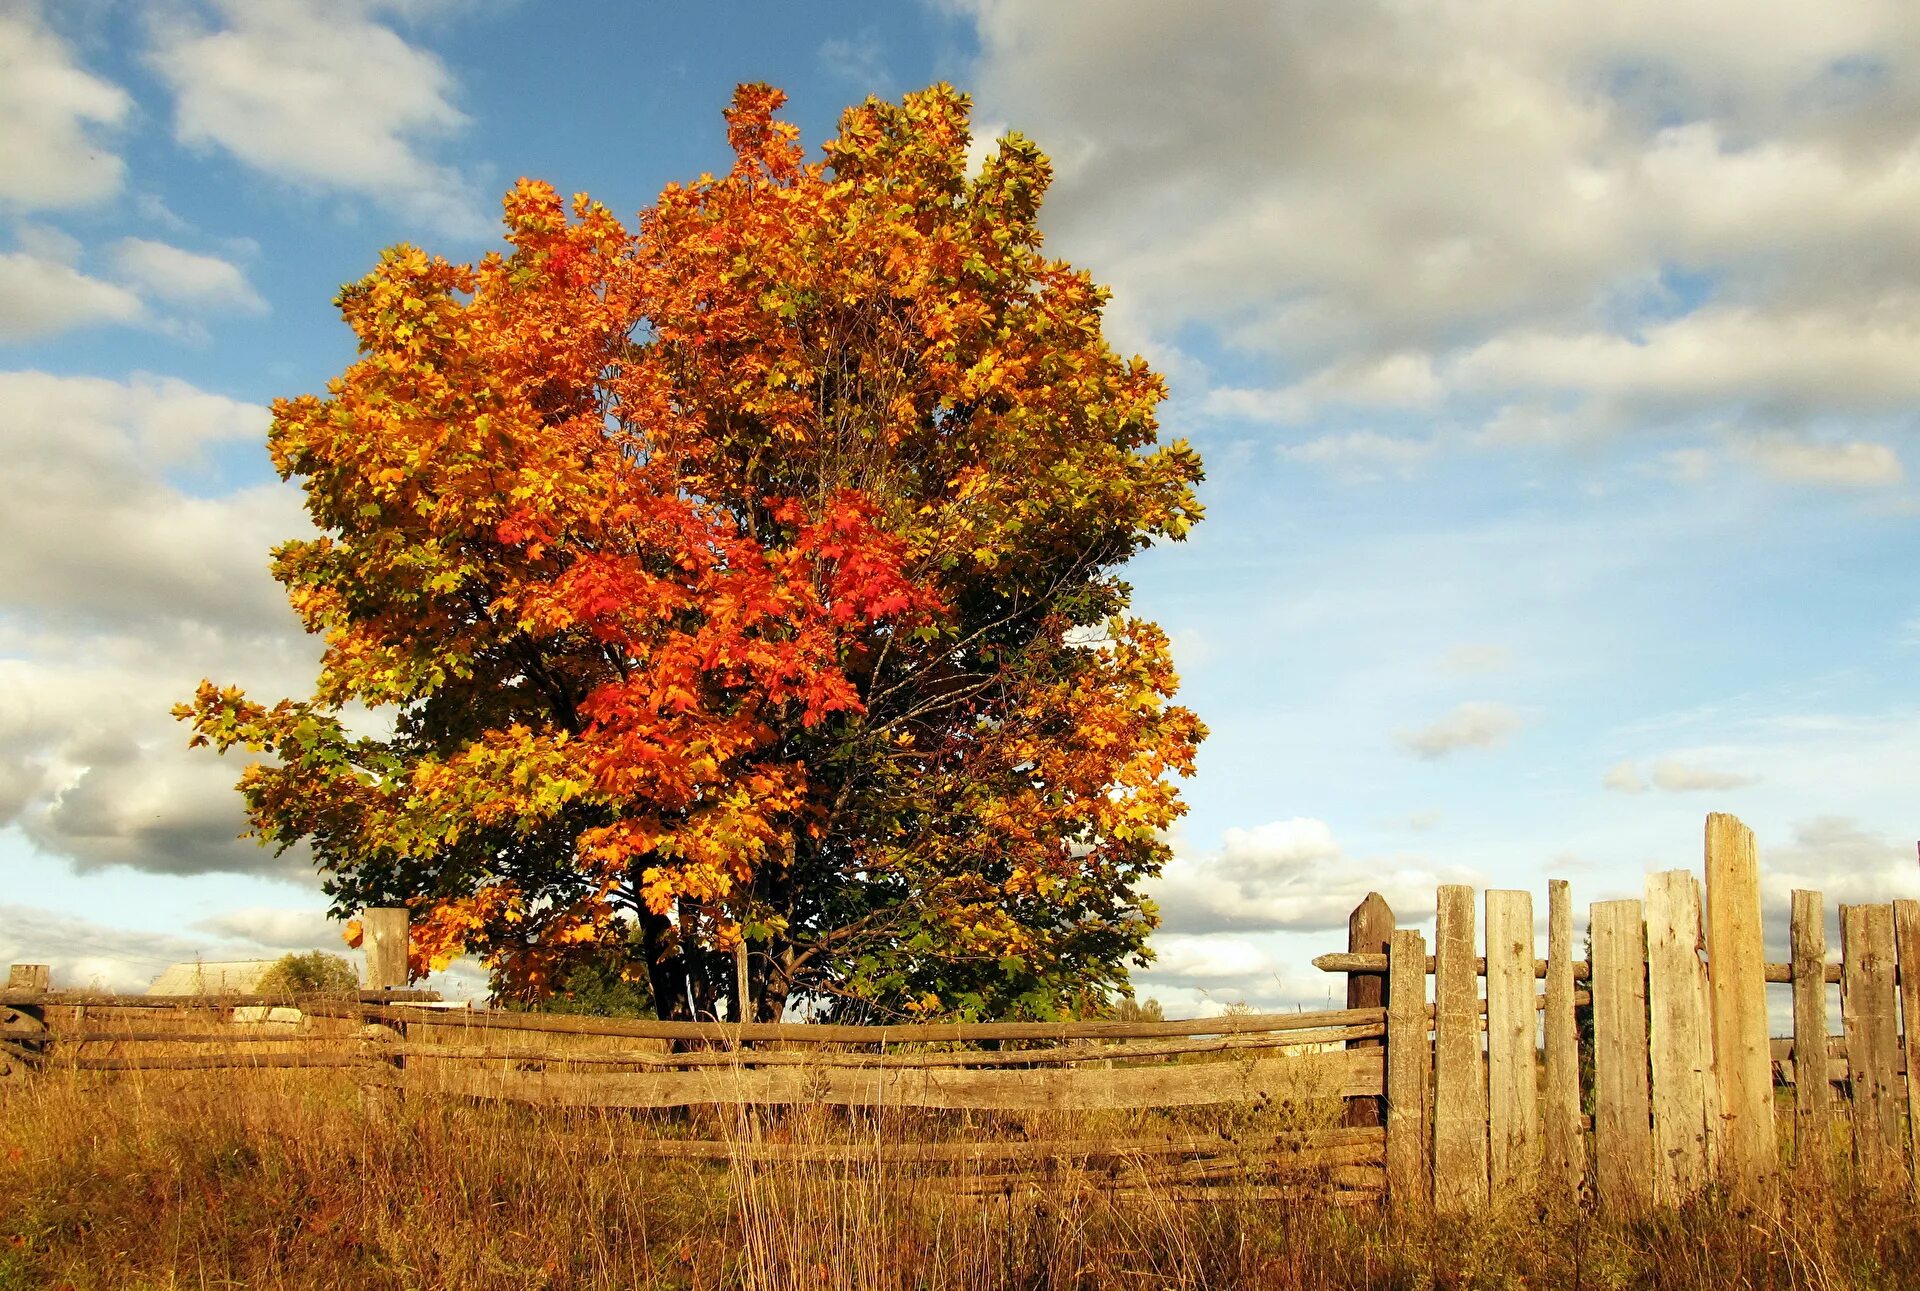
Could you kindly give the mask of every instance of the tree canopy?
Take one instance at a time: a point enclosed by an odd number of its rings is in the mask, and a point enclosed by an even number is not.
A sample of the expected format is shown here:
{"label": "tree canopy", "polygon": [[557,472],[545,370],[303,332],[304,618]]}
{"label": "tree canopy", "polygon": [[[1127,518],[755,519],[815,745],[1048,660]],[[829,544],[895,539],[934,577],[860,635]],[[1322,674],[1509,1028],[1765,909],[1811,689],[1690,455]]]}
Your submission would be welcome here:
{"label": "tree canopy", "polygon": [[744,946],[752,1017],[773,1018],[797,995],[839,1015],[933,1010],[1049,1015],[1124,984],[1155,918],[1139,884],[1158,872],[1203,727],[1181,706],[1164,633],[1132,614],[1118,567],[1152,541],[1181,538],[1197,519],[1198,456],[1156,433],[1162,379],[1103,340],[1104,291],[1085,272],[1042,255],[1037,216],[1051,168],[1033,143],[1010,134],[971,172],[967,98],[947,87],[849,108],[820,160],[808,162],[774,88],[746,85],[727,112],[732,171],[667,188],[631,231],[602,205],[523,179],[504,198],[507,249],[465,266],[399,245],[337,300],[361,353],[325,394],[277,401],[268,443],[278,471],[302,486],[318,535],[276,547],[272,569],[325,652],[312,696],[265,706],[208,682],[180,709],[197,742],[269,753],[240,777],[253,831],[270,845],[308,842],[340,912],[401,900],[414,909],[416,972],[468,950],[486,957],[506,992],[538,997],[588,961],[642,965],[662,1016],[738,1014],[735,952]]}

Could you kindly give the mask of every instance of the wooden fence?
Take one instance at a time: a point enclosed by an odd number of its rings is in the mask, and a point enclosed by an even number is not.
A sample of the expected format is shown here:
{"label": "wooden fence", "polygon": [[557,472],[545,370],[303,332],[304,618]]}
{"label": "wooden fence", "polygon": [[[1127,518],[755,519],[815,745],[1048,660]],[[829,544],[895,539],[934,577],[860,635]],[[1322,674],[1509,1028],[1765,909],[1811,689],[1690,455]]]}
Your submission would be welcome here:
{"label": "wooden fence", "polygon": [[[1518,1201],[1591,1202],[1619,1214],[1679,1203],[1711,1186],[1758,1197],[1851,1170],[1868,1185],[1919,1190],[1920,1050],[1920,902],[1840,907],[1840,962],[1828,964],[1821,894],[1793,893],[1788,961],[1766,961],[1753,836],[1731,816],[1707,818],[1704,886],[1690,870],[1648,875],[1644,898],[1591,905],[1586,959],[1576,959],[1570,886],[1548,883],[1543,959],[1532,894],[1444,885],[1436,894],[1433,946],[1372,894],[1353,914],[1347,951],[1314,962],[1347,978],[1348,1009],[1151,1022],[1085,1021],[869,1026],[687,1023],[425,1008],[404,990],[405,912],[369,912],[372,992],[345,999],[166,998],[51,992],[44,970],[18,965],[0,999],[0,1065],[97,1071],[355,1066],[369,1090],[568,1107],[667,1108],[801,1104],[974,1113],[1170,1112],[1154,1137],[886,1144],[894,1160],[972,1167],[979,1188],[1063,1165],[1202,1198],[1219,1185],[1262,1187],[1278,1197],[1316,1186],[1340,1200],[1460,1213]],[[629,1150],[663,1156],[845,1161],[842,1147],[654,1139]],[[1792,992],[1792,1038],[1770,1038],[1768,992],[1775,983]],[[1258,1129],[1192,1134],[1236,1117],[1232,1105],[1267,1109]],[[1843,1035],[1829,1035],[1828,987],[1839,983]]]}

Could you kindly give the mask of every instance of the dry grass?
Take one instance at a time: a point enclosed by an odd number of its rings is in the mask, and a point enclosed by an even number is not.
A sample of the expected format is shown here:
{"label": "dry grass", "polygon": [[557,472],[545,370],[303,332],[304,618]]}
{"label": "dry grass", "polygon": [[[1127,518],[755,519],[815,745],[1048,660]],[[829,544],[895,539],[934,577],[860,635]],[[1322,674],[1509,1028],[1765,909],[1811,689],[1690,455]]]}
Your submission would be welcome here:
{"label": "dry grass", "polygon": [[[1804,1198],[1777,1214],[1743,1215],[1710,1200],[1678,1214],[1626,1226],[1516,1212],[1473,1224],[1424,1226],[1331,1204],[1322,1193],[1280,1203],[1229,1186],[1217,1202],[1186,1204],[1149,1185],[1122,1201],[1057,1180],[1006,1199],[957,1198],[928,1167],[887,1161],[878,1145],[938,1128],[927,1117],[825,1112],[689,1117],[554,1112],[419,1100],[366,1107],[348,1075],[261,1071],[104,1078],[55,1073],[0,1089],[0,1287],[587,1288],[1131,1288],[1887,1288],[1920,1287],[1920,1217],[1910,1197],[1851,1193]],[[630,1145],[663,1135],[757,1142],[857,1141],[877,1149],[834,1171],[743,1161],[709,1164],[648,1159]],[[1142,1126],[1111,1115],[1059,1122],[976,1117],[964,1132],[1087,1136],[1137,1133]]]}

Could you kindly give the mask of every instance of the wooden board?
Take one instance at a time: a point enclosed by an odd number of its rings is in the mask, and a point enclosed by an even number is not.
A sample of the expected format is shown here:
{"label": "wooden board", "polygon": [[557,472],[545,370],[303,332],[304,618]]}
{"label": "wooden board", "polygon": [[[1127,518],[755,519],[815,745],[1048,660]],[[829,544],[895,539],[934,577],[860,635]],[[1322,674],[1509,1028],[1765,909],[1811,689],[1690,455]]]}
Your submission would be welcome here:
{"label": "wooden board", "polygon": [[1442,885],[1437,892],[1434,1142],[1434,1204],[1444,1214],[1483,1209],[1488,1203],[1488,1113],[1486,1071],[1483,1057],[1478,984],[1475,967],[1473,888],[1462,885]]}
{"label": "wooden board", "polygon": [[1581,1129],[1581,1100],[1577,1025],[1575,1015],[1570,886],[1566,880],[1549,880],[1548,951],[1545,985],[1544,1049],[1542,1189],[1547,1200],[1564,1205],[1575,1202],[1585,1175],[1585,1137]]}
{"label": "wooden board", "polygon": [[1004,1071],[875,1068],[857,1069],[764,1068],[622,1073],[525,1072],[419,1059],[377,1081],[413,1094],[462,1096],[559,1106],[654,1107],[798,1104],[996,1110],[1076,1110],[1167,1107],[1249,1102],[1297,1106],[1344,1097],[1379,1096],[1383,1089],[1382,1051],[1329,1051],[1294,1056],[1147,1067]]}
{"label": "wooden board", "polygon": [[1910,1181],[1916,1202],[1920,1202],[1920,900],[1898,900],[1893,903],[1903,1037],[1902,1063],[1907,1094],[1908,1123],[1911,1149],[1910,1164]]}
{"label": "wooden board", "polygon": [[404,907],[368,908],[361,913],[367,988],[376,991],[407,987],[409,979],[409,913]]}
{"label": "wooden board", "polygon": [[[1369,892],[1350,914],[1348,926],[1348,949],[1350,953],[1385,954],[1394,928],[1394,915],[1386,900],[1378,892]],[[1387,985],[1384,973],[1352,973],[1347,977],[1346,1004],[1349,1009],[1383,1007],[1387,1004]],[[1345,1110],[1344,1123],[1355,1128],[1382,1125],[1381,1100],[1349,1100]],[[1349,1041],[1348,1048],[1379,1048],[1379,1040]]]}
{"label": "wooden board", "polygon": [[[1244,1035],[1385,1022],[1385,1008],[1265,1014],[1223,1015],[1204,1018],[1147,1022],[1091,1021],[857,1025],[794,1023],[699,1023],[494,1011],[434,1011],[366,1005],[341,1005],[351,1016],[389,1023],[425,1023],[449,1031],[466,1028],[611,1036],[725,1044],[775,1042],[876,1045],[965,1043],[991,1041],[1047,1041]],[[311,1005],[308,1011],[321,1012],[321,1005]]]}
{"label": "wooden board", "polygon": [[1593,976],[1595,1113],[1594,1152],[1598,1201],[1612,1215],[1629,1215],[1642,1211],[1650,1200],[1651,1144],[1645,973],[1645,937],[1641,902],[1629,900],[1595,903],[1590,909]]}
{"label": "wooden board", "polygon": [[1854,1160],[1860,1181],[1871,1188],[1887,1185],[1896,1170],[1903,1169],[1903,1149],[1899,1133],[1900,1109],[1894,1094],[1894,1063],[1898,1046],[1892,906],[1888,905],[1844,905],[1840,907],[1843,962],[1842,1009],[1846,1035],[1854,1145]]}
{"label": "wooden board", "polygon": [[1536,995],[1534,985],[1534,932],[1531,895],[1524,891],[1489,890],[1486,894],[1486,990],[1488,1029],[1489,1176],[1491,1197],[1504,1203],[1530,1196],[1539,1178],[1539,1130]]}
{"label": "wooden board", "polygon": [[1711,991],[1712,1047],[1719,1094],[1719,1148],[1721,1172],[1728,1185],[1738,1191],[1769,1188],[1777,1175],[1778,1165],[1773,1105],[1766,992],[1766,967],[1756,848],[1752,832],[1733,816],[1714,812],[1707,818],[1705,838],[1708,967]]}
{"label": "wooden board", "polygon": [[1705,967],[1700,960],[1702,910],[1699,883],[1691,872],[1678,869],[1646,876],[1646,916],[1650,1075],[1655,1200],[1674,1207],[1697,1195],[1709,1182],[1713,1168],[1718,1089],[1714,1071]]}
{"label": "wooden board", "polygon": [[1172,1156],[1209,1157],[1269,1156],[1293,1160],[1321,1153],[1353,1152],[1356,1160],[1379,1162],[1385,1149],[1383,1129],[1309,1128],[1291,1132],[1247,1134],[1230,1141],[1216,1135],[1121,1139],[979,1140],[935,1142],[894,1142],[870,1137],[842,1143],[789,1143],[755,1139],[713,1140],[622,1138],[613,1145],[613,1155],[630,1158],[793,1163],[880,1161],[898,1164],[991,1164],[1063,1161],[1102,1161],[1163,1158]]}
{"label": "wooden board", "polygon": [[1791,893],[1790,934],[1793,998],[1794,1114],[1795,1170],[1801,1185],[1808,1188],[1818,1187],[1827,1177],[1828,1158],[1832,1151],[1831,1118],[1832,1092],[1826,1076],[1828,1037],[1824,899],[1818,891],[1796,890]]}
{"label": "wooden board", "polygon": [[1418,931],[1394,931],[1390,943],[1390,972],[1386,1058],[1386,1165],[1389,1191],[1395,1205],[1418,1213],[1432,1205],[1432,1138],[1430,1108],[1432,1072],[1431,1022],[1427,1006],[1425,939]]}

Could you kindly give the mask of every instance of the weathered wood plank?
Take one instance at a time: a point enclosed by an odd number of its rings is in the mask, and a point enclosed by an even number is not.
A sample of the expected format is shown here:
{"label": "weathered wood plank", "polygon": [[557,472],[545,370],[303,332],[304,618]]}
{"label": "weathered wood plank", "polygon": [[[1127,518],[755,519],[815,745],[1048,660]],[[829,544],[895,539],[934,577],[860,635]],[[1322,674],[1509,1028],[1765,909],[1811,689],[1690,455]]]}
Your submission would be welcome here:
{"label": "weathered wood plank", "polygon": [[42,964],[13,964],[9,966],[6,987],[8,991],[39,995],[50,990],[50,966]]}
{"label": "weathered wood plank", "polygon": [[1529,1196],[1537,1184],[1539,1167],[1539,1129],[1536,996],[1534,986],[1534,931],[1531,894],[1525,891],[1491,890],[1486,893],[1489,1147],[1490,1195],[1504,1203]]}
{"label": "weathered wood plank", "polygon": [[1831,1122],[1832,1092],[1826,1076],[1828,1035],[1824,900],[1819,891],[1795,890],[1791,894],[1790,937],[1793,995],[1794,1114],[1795,1172],[1802,1187],[1816,1188],[1825,1181],[1832,1147]]}
{"label": "weathered wood plank", "polygon": [[262,1068],[342,1068],[368,1065],[369,1059],[362,1054],[345,1052],[303,1052],[289,1053],[236,1050],[231,1052],[182,1055],[80,1055],[50,1060],[49,1065],[77,1070],[100,1071],[164,1071]]}
{"label": "weathered wood plank", "polygon": [[1482,1045],[1474,943],[1475,919],[1472,887],[1444,884],[1437,891],[1434,1146],[1434,1203],[1443,1214],[1483,1209],[1489,1201],[1487,1084]]}
{"label": "weathered wood plank", "polygon": [[1426,1210],[1432,1202],[1432,1136],[1430,1106],[1432,1075],[1431,1022],[1426,999],[1426,940],[1418,931],[1394,931],[1390,943],[1390,972],[1386,1058],[1386,1134],[1388,1187],[1395,1205],[1416,1212]]}
{"label": "weathered wood plank", "polygon": [[367,989],[377,991],[405,988],[409,981],[409,912],[403,907],[366,908],[361,914]]}
{"label": "weathered wood plank", "polygon": [[[1385,960],[1383,956],[1352,955],[1340,952],[1320,955],[1311,961],[1314,967],[1331,973],[1346,973],[1368,971],[1385,971]],[[1767,983],[1787,983],[1792,980],[1790,963],[1769,961],[1765,964],[1764,978]],[[1589,980],[1592,968],[1586,961],[1574,960],[1573,975],[1577,981]],[[1840,983],[1840,965],[1828,964],[1825,968],[1826,981],[1830,984]],[[1535,976],[1542,979],[1547,973],[1547,960],[1536,960]],[[1485,960],[1476,960],[1476,971],[1484,976]],[[1430,955],[1427,967],[1429,975],[1434,971],[1433,959]]]}
{"label": "weathered wood plank", "polygon": [[1646,882],[1647,976],[1655,1199],[1663,1205],[1678,1205],[1698,1194],[1708,1184],[1714,1164],[1714,1136],[1718,1101],[1705,970],[1699,956],[1702,937],[1700,887],[1694,875],[1683,869],[1647,875]]}
{"label": "weathered wood plank", "polygon": [[[1394,928],[1394,915],[1387,901],[1378,892],[1369,892],[1351,913],[1348,924],[1348,949],[1350,953],[1385,954]],[[1349,1009],[1383,1007],[1387,1005],[1387,983],[1384,973],[1349,973],[1346,992],[1346,1004]],[[1355,1127],[1382,1125],[1381,1100],[1354,1099],[1348,1102],[1344,1112],[1344,1124]],[[1349,1048],[1379,1047],[1379,1040],[1349,1041]]]}
{"label": "weathered wood plank", "polygon": [[1899,1107],[1895,1100],[1893,1067],[1898,1044],[1894,974],[1893,914],[1891,905],[1844,905],[1840,906],[1843,962],[1842,1010],[1847,1042],[1855,1164],[1860,1180],[1870,1186],[1884,1185],[1902,1164],[1903,1151],[1899,1133]]}
{"label": "weathered wood plank", "polygon": [[1297,1103],[1382,1094],[1382,1051],[1333,1051],[1255,1060],[1124,1068],[1048,1069],[1028,1071],[873,1068],[765,1068],[593,1074],[500,1071],[422,1060],[375,1080],[413,1094],[462,1096],[556,1106],[635,1107],[802,1104],[992,1110],[1078,1110],[1191,1106],[1241,1102]]}
{"label": "weathered wood plank", "polygon": [[1232,1159],[1264,1155],[1290,1159],[1300,1153],[1352,1149],[1371,1162],[1385,1153],[1383,1129],[1338,1127],[1277,1133],[1252,1134],[1230,1141],[1216,1135],[1121,1139],[992,1140],[940,1142],[892,1142],[870,1138],[833,1144],[771,1142],[759,1140],[620,1139],[611,1149],[616,1157],[786,1163],[815,1163],[876,1161],[904,1164],[983,1164],[1067,1161],[1097,1162],[1182,1156]]}
{"label": "weathered wood plank", "polygon": [[1910,1180],[1915,1200],[1920,1203],[1920,900],[1897,900],[1893,903],[1897,960],[1899,968],[1903,1046],[1901,1057],[1906,1085],[1910,1147]]}
{"label": "weathered wood plank", "polygon": [[427,990],[364,992],[351,996],[295,994],[289,993],[213,995],[137,995],[79,991],[51,991],[43,994],[0,990],[0,1005],[36,1005],[51,1008],[69,1007],[122,1009],[223,1011],[238,1007],[275,1006],[300,1007],[309,1011],[352,1009],[354,999],[364,1003],[438,1003],[442,999],[440,992]]}
{"label": "weathered wood plank", "polygon": [[1593,962],[1595,1107],[1594,1152],[1598,1200],[1611,1213],[1618,1215],[1640,1212],[1649,1203],[1652,1161],[1646,1004],[1645,933],[1641,901],[1596,902],[1589,910]]}
{"label": "weathered wood plank", "polygon": [[413,1039],[388,1051],[400,1056],[512,1062],[543,1062],[564,1065],[623,1065],[669,1070],[697,1067],[783,1066],[842,1067],[963,1068],[1053,1066],[1092,1061],[1128,1061],[1188,1055],[1343,1044],[1357,1038],[1385,1036],[1385,1024],[1365,1024],[1357,1026],[1271,1033],[1252,1036],[1104,1044],[1082,1044],[1026,1050],[979,1050],[882,1054],[838,1052],[811,1048],[799,1050],[748,1049],[680,1052],[628,1048],[577,1050],[535,1045],[474,1047]]}
{"label": "weathered wood plank", "polygon": [[1543,1144],[1542,1186],[1547,1199],[1566,1206],[1577,1198],[1585,1173],[1585,1142],[1581,1127],[1581,1098],[1572,965],[1572,913],[1569,883],[1563,879],[1548,881],[1549,922],[1544,1024],[1544,1080],[1542,1092]]}
{"label": "weathered wood plank", "polygon": [[1269,1014],[1228,1015],[1156,1022],[1083,1021],[1067,1022],[937,1023],[890,1025],[856,1025],[789,1023],[748,1024],[679,1022],[494,1011],[423,1011],[367,1005],[349,1006],[352,1016],[387,1022],[428,1023],[444,1029],[467,1028],[594,1035],[731,1044],[768,1041],[874,1045],[992,1041],[1050,1041],[1244,1035],[1386,1022],[1385,1008]]}
{"label": "weathered wood plank", "polygon": [[1711,994],[1712,1052],[1719,1093],[1718,1147],[1721,1173],[1730,1186],[1741,1191],[1772,1188],[1778,1173],[1766,996],[1766,968],[1757,853],[1752,831],[1730,814],[1714,813],[1707,817],[1705,836],[1708,970]]}

